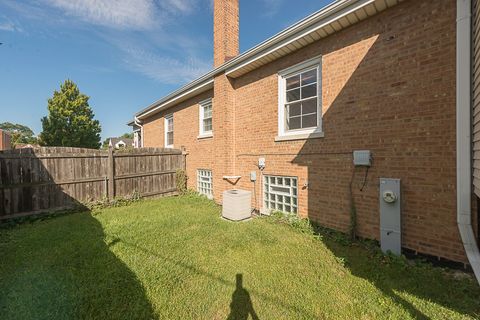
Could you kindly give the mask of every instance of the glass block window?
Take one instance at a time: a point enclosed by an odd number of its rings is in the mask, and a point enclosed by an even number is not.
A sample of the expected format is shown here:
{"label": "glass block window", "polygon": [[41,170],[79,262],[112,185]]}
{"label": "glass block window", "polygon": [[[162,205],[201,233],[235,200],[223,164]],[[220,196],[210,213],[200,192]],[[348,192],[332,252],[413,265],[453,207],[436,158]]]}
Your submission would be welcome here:
{"label": "glass block window", "polygon": [[288,213],[297,213],[298,210],[297,177],[273,176],[266,175],[264,178],[264,207],[269,211],[280,211]]}
{"label": "glass block window", "polygon": [[212,178],[212,174],[211,170],[199,169],[197,171],[197,191],[201,194],[205,195],[209,198],[213,198],[213,189]]}

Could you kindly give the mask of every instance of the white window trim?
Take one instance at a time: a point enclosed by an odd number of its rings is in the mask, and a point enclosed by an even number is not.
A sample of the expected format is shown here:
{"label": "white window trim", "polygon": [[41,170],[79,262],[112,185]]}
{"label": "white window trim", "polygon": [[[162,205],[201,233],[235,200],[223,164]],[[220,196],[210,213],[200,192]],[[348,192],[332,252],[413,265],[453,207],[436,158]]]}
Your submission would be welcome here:
{"label": "white window trim", "polygon": [[164,142],[165,148],[173,148],[174,146],[173,144],[169,145],[167,145],[167,141],[168,141],[167,137],[168,129],[168,120],[172,119],[173,121],[173,114],[169,114],[164,117]]}
{"label": "white window trim", "polygon": [[[278,73],[278,135],[275,139],[275,141],[295,140],[303,139],[324,137],[322,129],[322,56],[318,56],[283,70]],[[315,66],[318,68],[317,81],[317,120],[318,126],[314,128],[294,130],[290,131],[286,130],[285,121],[286,83],[285,78],[295,75]]]}
{"label": "white window trim", "polygon": [[[211,104],[212,108],[212,113],[213,111],[213,102],[211,98],[199,102],[199,135],[197,138],[201,139],[204,138],[208,138],[213,137],[213,128],[209,131],[204,131],[203,125],[204,115],[204,108],[205,104]],[[212,120],[213,118],[213,113],[212,115]],[[213,119],[212,122],[213,124]]]}

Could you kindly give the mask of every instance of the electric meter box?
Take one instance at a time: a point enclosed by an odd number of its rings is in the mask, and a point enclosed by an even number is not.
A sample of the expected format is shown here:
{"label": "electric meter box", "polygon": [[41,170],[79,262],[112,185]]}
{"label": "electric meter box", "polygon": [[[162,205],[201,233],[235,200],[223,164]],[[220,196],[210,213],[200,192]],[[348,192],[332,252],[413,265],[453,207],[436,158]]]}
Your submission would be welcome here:
{"label": "electric meter box", "polygon": [[401,183],[400,179],[380,178],[379,195],[380,219],[380,237],[381,249],[385,254],[389,251],[397,255],[401,255],[401,236],[402,238],[401,229]]}
{"label": "electric meter box", "polygon": [[371,151],[369,150],[356,150],[354,151],[353,152],[353,161],[355,166],[371,166]]}

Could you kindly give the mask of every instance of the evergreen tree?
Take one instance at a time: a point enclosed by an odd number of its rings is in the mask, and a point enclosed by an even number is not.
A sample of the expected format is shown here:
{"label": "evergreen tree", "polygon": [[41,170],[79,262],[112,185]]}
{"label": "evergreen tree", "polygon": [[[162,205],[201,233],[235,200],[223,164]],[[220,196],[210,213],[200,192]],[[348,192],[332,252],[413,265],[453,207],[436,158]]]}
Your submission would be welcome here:
{"label": "evergreen tree", "polygon": [[100,146],[100,135],[101,129],[99,121],[94,119],[94,114],[88,103],[89,97],[81,93],[76,84],[70,80],[66,80],[61,86],[59,91],[55,91],[52,98],[48,99],[48,116],[41,119],[42,123],[43,131],[40,135],[40,144],[47,146],[57,146],[74,147],[93,148],[98,149]]}

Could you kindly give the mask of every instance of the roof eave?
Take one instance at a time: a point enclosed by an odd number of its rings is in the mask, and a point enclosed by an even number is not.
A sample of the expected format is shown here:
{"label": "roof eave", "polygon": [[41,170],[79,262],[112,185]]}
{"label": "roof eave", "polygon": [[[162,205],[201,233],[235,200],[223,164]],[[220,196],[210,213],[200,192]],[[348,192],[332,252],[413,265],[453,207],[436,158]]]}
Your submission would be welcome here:
{"label": "roof eave", "polygon": [[[325,31],[325,37],[329,35],[369,17],[404,0],[338,0],[305,18],[240,55],[228,61],[222,65],[159,100],[135,114],[136,119],[141,119],[172,106],[175,103],[181,102],[183,97],[201,93],[205,86],[210,85],[213,87],[213,79],[219,73],[224,72],[230,77],[235,78],[253,70],[282,56],[288,54],[321,38],[310,37],[310,42],[301,40],[323,28],[328,27],[334,31]],[[353,22],[341,24],[337,22],[342,19],[347,20],[347,15],[351,15],[361,10],[363,11],[361,16],[355,18]],[[286,50],[284,54],[274,54],[289,46],[293,47],[290,51]],[[334,23],[338,23],[337,27],[330,27]]]}

